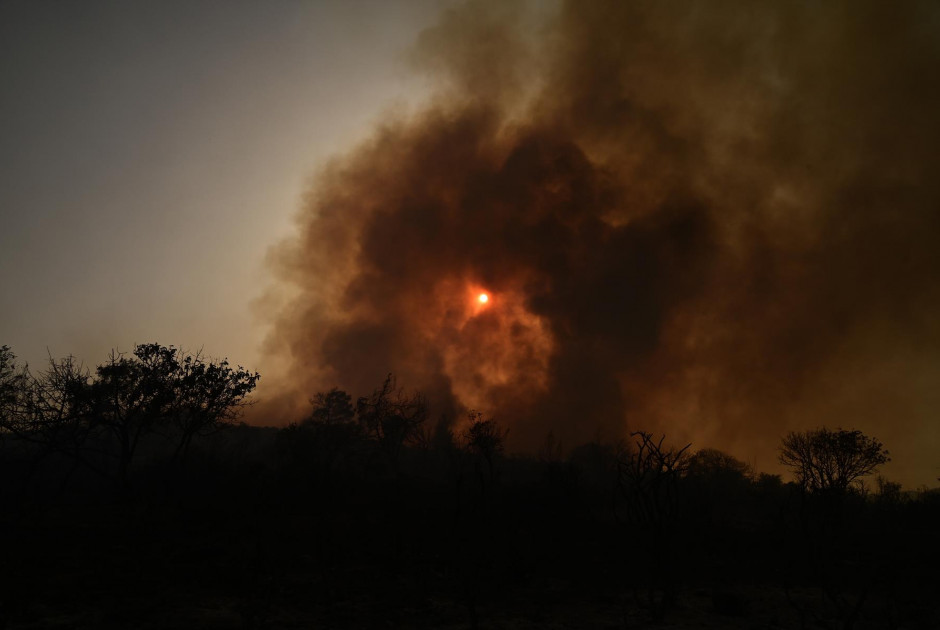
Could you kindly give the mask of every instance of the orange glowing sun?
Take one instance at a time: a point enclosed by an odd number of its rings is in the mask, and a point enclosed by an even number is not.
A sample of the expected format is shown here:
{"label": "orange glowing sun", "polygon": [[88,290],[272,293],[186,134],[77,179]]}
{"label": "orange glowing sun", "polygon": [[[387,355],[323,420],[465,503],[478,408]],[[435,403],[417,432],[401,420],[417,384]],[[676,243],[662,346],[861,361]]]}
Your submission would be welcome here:
{"label": "orange glowing sun", "polygon": [[488,302],[489,298],[487,294],[485,293],[481,293],[478,297],[478,301],[482,304],[484,304]]}

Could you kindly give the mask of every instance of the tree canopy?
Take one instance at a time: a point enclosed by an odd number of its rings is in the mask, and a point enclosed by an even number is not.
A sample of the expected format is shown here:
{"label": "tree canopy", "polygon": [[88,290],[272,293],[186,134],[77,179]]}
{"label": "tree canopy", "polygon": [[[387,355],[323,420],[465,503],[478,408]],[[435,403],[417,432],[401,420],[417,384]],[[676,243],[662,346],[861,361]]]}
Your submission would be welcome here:
{"label": "tree canopy", "polygon": [[832,430],[821,428],[813,431],[791,432],[785,437],[780,448],[780,462],[792,469],[800,485],[811,492],[834,491],[844,492],[860,477],[873,473],[877,468],[890,460],[889,453],[880,441],[857,430]]}
{"label": "tree canopy", "polygon": [[92,373],[70,357],[50,361],[47,369],[35,375],[25,368],[17,368],[14,354],[5,346],[0,349],[0,429],[31,442],[44,445],[48,450],[69,456],[99,473],[116,477],[126,484],[128,469],[141,441],[152,435],[167,439],[175,446],[175,457],[184,454],[195,436],[203,435],[235,421],[261,376],[240,367],[232,368],[226,360],[207,360],[201,353],[189,354],[174,347],[151,343],[137,345],[131,355],[115,352]]}

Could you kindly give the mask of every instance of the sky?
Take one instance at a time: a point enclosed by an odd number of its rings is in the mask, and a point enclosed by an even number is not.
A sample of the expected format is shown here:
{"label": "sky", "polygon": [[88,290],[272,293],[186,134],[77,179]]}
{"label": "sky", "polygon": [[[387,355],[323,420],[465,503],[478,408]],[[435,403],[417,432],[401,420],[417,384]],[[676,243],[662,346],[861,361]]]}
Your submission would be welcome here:
{"label": "sky", "polygon": [[304,417],[312,394],[337,386],[363,396],[394,372],[402,388],[422,390],[446,425],[458,431],[473,408],[509,427],[509,448],[534,453],[550,434],[567,449],[593,439],[615,440],[636,429],[666,434],[676,444],[721,448],[762,470],[779,471],[775,451],[785,433],[825,426],[859,429],[882,440],[893,455],[885,473],[911,486],[934,484],[940,473],[940,74],[940,10],[933,2],[697,2],[468,0],[449,2],[3,4],[1,194],[2,340],[32,362],[46,350],[99,362],[108,349],[152,340],[229,357],[263,373],[251,422],[279,425]]}
{"label": "sky", "polygon": [[129,351],[134,344],[154,341],[195,349],[254,366],[265,329],[251,309],[267,278],[264,260],[268,248],[288,233],[309,178],[318,166],[362,137],[383,110],[408,107],[426,88],[424,78],[409,71],[407,52],[420,30],[432,24],[443,2],[432,0],[397,2],[356,0],[339,2],[0,2],[0,287],[0,340],[33,365],[71,353],[91,364],[103,360],[111,348]]}

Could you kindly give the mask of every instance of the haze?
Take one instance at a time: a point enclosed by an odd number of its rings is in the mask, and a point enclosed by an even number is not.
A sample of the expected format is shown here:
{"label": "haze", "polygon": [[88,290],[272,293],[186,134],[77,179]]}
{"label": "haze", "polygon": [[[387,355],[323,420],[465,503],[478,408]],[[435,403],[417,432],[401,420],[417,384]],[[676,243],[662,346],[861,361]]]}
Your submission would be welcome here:
{"label": "haze", "polygon": [[9,5],[3,6],[2,283],[1,340],[29,359],[72,352],[94,362],[110,348],[154,339],[249,363],[264,374],[251,422],[281,425],[308,414],[310,396],[335,386],[363,396],[393,371],[403,386],[426,393],[438,417],[455,428],[474,408],[509,426],[509,448],[532,453],[550,432],[567,448],[639,429],[665,433],[674,441],[724,449],[761,470],[777,471],[776,448],[785,432],[821,426],[857,428],[883,440],[895,458],[885,473],[909,485],[934,484],[940,467],[940,172],[940,11],[930,2],[801,4],[596,2],[526,4],[475,0],[438,3]]}
{"label": "haze", "polygon": [[262,260],[268,247],[286,235],[309,176],[322,161],[364,135],[380,111],[404,107],[424,91],[423,81],[406,71],[405,53],[420,30],[433,22],[441,3],[434,0],[391,3],[361,0],[338,2],[5,2],[0,5],[0,292],[0,334],[19,356],[41,366],[48,350],[56,357],[72,353],[89,363],[100,362],[113,346],[126,351],[146,340],[157,340],[255,365],[262,332],[249,307],[267,279]]}

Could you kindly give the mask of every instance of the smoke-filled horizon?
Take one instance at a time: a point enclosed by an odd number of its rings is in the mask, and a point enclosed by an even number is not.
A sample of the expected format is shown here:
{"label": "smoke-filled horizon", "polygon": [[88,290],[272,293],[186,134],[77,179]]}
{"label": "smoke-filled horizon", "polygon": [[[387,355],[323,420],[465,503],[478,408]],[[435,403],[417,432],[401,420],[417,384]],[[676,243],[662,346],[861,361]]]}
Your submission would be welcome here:
{"label": "smoke-filled horizon", "polygon": [[458,424],[468,408],[483,411],[508,427],[510,448],[534,452],[550,432],[569,448],[598,437],[612,440],[639,429],[665,433],[670,441],[724,449],[764,470],[776,469],[776,446],[787,431],[821,426],[858,428],[883,440],[895,458],[889,475],[910,484],[931,483],[940,473],[940,281],[940,119],[940,8],[928,2],[751,3],[747,2],[565,2],[553,17],[536,25],[521,3],[474,1],[446,12],[416,43],[413,61],[439,83],[438,95],[416,116],[388,119],[365,144],[338,158],[315,178],[298,218],[296,236],[270,252],[276,284],[258,307],[272,323],[256,421],[280,422],[304,416],[313,393],[338,386],[357,396],[371,391],[391,371],[402,386],[423,391],[446,419]]}

